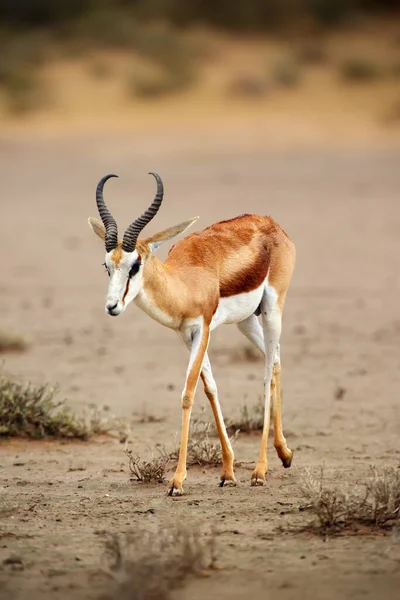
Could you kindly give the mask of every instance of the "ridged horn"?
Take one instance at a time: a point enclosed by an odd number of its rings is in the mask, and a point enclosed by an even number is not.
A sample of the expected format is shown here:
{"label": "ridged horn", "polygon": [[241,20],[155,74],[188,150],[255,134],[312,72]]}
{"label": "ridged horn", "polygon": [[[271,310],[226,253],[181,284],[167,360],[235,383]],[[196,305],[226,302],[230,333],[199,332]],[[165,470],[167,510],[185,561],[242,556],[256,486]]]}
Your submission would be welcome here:
{"label": "ridged horn", "polygon": [[157,213],[162,203],[164,192],[164,186],[161,178],[156,172],[150,172],[149,174],[153,175],[157,183],[157,190],[155,198],[149,208],[126,229],[123,238],[122,249],[127,252],[131,252],[135,249],[138,237],[141,232],[144,228],[154,217]]}
{"label": "ridged horn", "polygon": [[119,177],[114,174],[108,174],[101,179],[98,184],[96,190],[96,201],[99,214],[106,230],[105,243],[106,251],[109,252],[116,248],[118,244],[118,237],[117,224],[106,205],[103,196],[103,190],[105,182],[112,177]]}

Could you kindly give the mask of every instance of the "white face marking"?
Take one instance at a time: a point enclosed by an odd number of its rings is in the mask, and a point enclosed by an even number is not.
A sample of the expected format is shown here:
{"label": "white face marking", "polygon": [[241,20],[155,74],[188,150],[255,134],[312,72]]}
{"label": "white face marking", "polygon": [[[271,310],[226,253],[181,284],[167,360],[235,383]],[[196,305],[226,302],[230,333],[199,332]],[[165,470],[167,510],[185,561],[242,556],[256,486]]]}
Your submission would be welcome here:
{"label": "white face marking", "polygon": [[216,313],[215,313],[211,322],[211,331],[222,324],[238,323],[246,319],[255,312],[259,305],[267,284],[267,279],[262,283],[259,287],[252,291],[223,298],[220,299]]}
{"label": "white face marking", "polygon": [[130,253],[126,252],[122,250],[122,257],[117,267],[112,258],[113,252],[107,253],[105,260],[105,265],[110,277],[105,309],[107,314],[112,316],[116,316],[123,312],[127,306],[137,295],[142,287],[143,277],[143,265],[136,250]]}

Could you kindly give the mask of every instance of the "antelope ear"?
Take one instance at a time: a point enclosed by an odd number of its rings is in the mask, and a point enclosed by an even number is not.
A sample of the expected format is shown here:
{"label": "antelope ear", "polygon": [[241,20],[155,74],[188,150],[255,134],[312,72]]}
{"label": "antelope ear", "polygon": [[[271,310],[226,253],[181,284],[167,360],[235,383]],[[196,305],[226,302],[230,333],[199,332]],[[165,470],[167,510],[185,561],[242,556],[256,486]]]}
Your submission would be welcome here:
{"label": "antelope ear", "polygon": [[106,231],[104,226],[102,222],[95,218],[90,217],[88,220],[89,225],[95,234],[99,237],[104,241],[105,239]]}
{"label": "antelope ear", "polygon": [[149,246],[151,251],[155,251],[161,244],[173,238],[182,233],[195,223],[199,217],[196,217],[178,224],[162,231],[145,240],[145,243]]}

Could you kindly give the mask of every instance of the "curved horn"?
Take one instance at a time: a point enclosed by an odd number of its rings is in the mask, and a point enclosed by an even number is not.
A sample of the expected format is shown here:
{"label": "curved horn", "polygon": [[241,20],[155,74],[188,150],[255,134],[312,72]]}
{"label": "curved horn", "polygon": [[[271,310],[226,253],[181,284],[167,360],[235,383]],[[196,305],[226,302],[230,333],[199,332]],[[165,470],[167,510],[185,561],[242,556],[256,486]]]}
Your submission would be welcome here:
{"label": "curved horn", "polygon": [[155,198],[149,208],[127,228],[123,237],[122,249],[127,252],[131,252],[135,249],[137,240],[140,233],[143,229],[154,217],[157,213],[161,205],[163,199],[164,191],[163,183],[161,178],[156,172],[150,172],[149,174],[153,175],[157,183],[157,190]]}
{"label": "curved horn", "polygon": [[108,209],[103,198],[103,188],[106,181],[113,177],[119,177],[116,175],[110,174],[103,177],[99,182],[96,189],[96,202],[101,219],[106,229],[105,243],[106,251],[109,252],[117,247],[118,243],[118,236],[117,225],[115,220]]}

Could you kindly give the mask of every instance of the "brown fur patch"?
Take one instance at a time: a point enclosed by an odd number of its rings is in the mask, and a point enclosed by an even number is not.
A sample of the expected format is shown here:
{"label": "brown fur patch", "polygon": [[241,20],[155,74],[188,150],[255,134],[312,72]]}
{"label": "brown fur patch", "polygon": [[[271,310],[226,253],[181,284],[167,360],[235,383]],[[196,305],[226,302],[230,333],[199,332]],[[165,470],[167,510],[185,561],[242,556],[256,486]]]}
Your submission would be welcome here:
{"label": "brown fur patch", "polygon": [[225,276],[220,282],[220,297],[226,297],[252,291],[260,286],[267,277],[269,265],[269,254],[265,248],[261,248],[260,252],[253,256],[253,262],[238,263],[235,268],[229,276]]}
{"label": "brown fur patch", "polygon": [[[139,260],[148,258],[150,254],[150,250],[148,244],[142,240],[138,240],[136,245],[136,249],[138,253],[138,258]],[[122,241],[120,239],[118,246],[113,250],[111,255],[111,259],[114,263],[116,268],[118,268],[122,259],[123,255],[122,245]]]}
{"label": "brown fur patch", "polygon": [[176,317],[177,324],[186,318],[192,318],[203,315],[205,323],[210,323],[220,298],[251,291],[260,286],[268,274],[269,283],[274,287],[278,295],[278,306],[282,309],[293,270],[295,253],[294,246],[289,237],[272,218],[246,214],[230,220],[217,223],[200,232],[194,233],[174,244],[164,264],[152,257],[144,267],[144,286],[152,302],[167,314]]}
{"label": "brown fur patch", "polygon": [[274,249],[292,242],[275,221],[269,217],[260,217],[256,215],[245,214],[238,217],[217,223],[198,233],[194,233],[176,244],[170,251],[166,263],[177,265],[178,261],[195,266],[201,266],[212,272],[218,280],[219,284],[220,297],[226,297],[253,290],[260,286],[266,277],[270,266],[272,255],[275,255]]}
{"label": "brown fur patch", "polygon": [[114,263],[116,268],[118,268],[122,258],[122,245],[120,244],[112,251],[111,255],[111,259]]}

